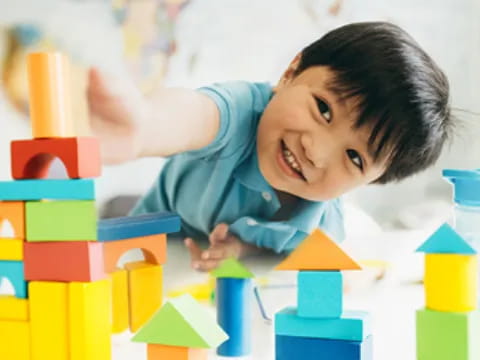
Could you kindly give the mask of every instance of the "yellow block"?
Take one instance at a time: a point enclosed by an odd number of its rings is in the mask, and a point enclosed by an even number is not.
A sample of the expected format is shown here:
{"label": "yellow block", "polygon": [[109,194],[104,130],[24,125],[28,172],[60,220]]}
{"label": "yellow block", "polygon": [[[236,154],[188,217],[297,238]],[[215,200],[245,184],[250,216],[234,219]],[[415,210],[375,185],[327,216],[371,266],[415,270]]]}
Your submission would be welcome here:
{"label": "yellow block", "polygon": [[478,282],[477,263],[477,257],[475,256],[452,254],[427,254],[425,264],[425,284],[426,304],[428,309],[439,311],[452,312],[466,312],[471,311],[477,308],[477,286]]}
{"label": "yellow block", "polygon": [[128,278],[126,270],[118,270],[110,274],[110,278],[112,279],[112,305],[113,321],[112,332],[116,334],[124,331],[128,329],[129,325],[129,318],[128,295]]}
{"label": "yellow block", "polygon": [[29,285],[30,313],[31,321],[32,345],[32,360],[68,360],[69,353],[68,324],[68,284],[59,282],[49,282],[31,281]]}
{"label": "yellow block", "polygon": [[19,321],[0,321],[0,359],[5,360],[31,360],[30,333],[29,322]]}
{"label": "yellow block", "polygon": [[8,296],[0,296],[0,320],[10,320],[25,321],[29,320],[28,301],[27,299],[21,299],[14,296]]}
{"label": "yellow block", "polygon": [[15,261],[23,260],[23,240],[21,239],[4,238],[0,238],[0,260],[4,260]]}
{"label": "yellow block", "polygon": [[143,261],[124,264],[129,273],[129,288],[130,310],[130,331],[135,332],[150,319],[153,314],[159,309],[162,303],[162,266],[150,264]]}
{"label": "yellow block", "polygon": [[71,353],[70,360],[111,360],[112,303],[111,296],[112,292],[110,279],[106,279],[94,282],[75,282],[69,283],[69,334]]}

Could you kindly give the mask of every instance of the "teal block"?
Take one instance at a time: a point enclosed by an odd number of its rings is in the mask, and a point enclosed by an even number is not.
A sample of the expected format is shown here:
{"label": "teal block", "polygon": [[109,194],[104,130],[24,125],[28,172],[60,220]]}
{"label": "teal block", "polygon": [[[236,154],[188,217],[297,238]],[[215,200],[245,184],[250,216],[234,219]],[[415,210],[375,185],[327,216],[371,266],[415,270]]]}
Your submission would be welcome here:
{"label": "teal block", "polygon": [[94,183],[92,179],[74,179],[70,180],[58,179],[27,179],[29,180],[3,181],[0,182],[0,201],[16,201],[39,200],[45,199],[60,200],[91,200],[95,199]]}
{"label": "teal block", "polygon": [[341,316],[343,308],[343,290],[342,292],[343,285],[342,274],[338,271],[298,271],[297,307],[299,316],[311,318],[337,318]]}
{"label": "teal block", "polygon": [[27,298],[27,282],[25,281],[24,270],[24,263],[20,261],[0,261],[0,282],[5,278],[9,280],[12,284],[14,288],[15,292],[15,296],[18,298]]}
{"label": "teal block", "polygon": [[326,318],[322,319],[306,318],[298,316],[296,307],[288,307],[275,314],[275,334],[280,335],[332,339],[354,341],[363,341],[367,336],[371,335],[371,322],[369,314],[363,311],[344,311],[341,318]]}
{"label": "teal block", "polygon": [[417,323],[417,330],[416,334],[417,340],[417,360],[476,360],[480,359],[480,313],[477,311],[465,313],[442,312],[425,309],[417,311],[416,317]]}
{"label": "teal block", "polygon": [[478,252],[464,239],[449,225],[445,223],[420,246],[415,252],[421,252],[429,254],[439,254],[443,253],[452,254],[475,255]]}

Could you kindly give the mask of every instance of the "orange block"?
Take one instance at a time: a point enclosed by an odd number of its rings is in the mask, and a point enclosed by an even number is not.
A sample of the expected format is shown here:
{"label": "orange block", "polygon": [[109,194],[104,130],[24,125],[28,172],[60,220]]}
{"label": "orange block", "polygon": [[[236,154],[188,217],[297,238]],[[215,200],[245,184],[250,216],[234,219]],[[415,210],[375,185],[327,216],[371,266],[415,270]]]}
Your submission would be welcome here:
{"label": "orange block", "polygon": [[101,167],[100,148],[98,140],[92,137],[71,137],[69,138],[35,139],[11,141],[11,161],[12,177],[15,179],[33,179],[46,178],[51,163],[55,158],[59,158],[63,163],[67,171],[69,178],[89,178],[101,176]]}
{"label": "orange block", "polygon": [[24,243],[24,271],[26,280],[69,282],[92,282],[98,280],[105,279],[107,276],[104,271],[103,256],[103,249],[102,244],[97,242],[77,241],[68,241],[64,242],[52,242]]}
{"label": "orange block", "polygon": [[68,60],[65,56],[60,53],[33,53],[28,56],[28,74],[30,98],[30,113],[32,124],[33,138],[45,138],[74,136],[74,130],[72,118],[71,86],[70,81],[70,68]]}
{"label": "orange block", "polygon": [[166,359],[171,360],[207,360],[208,356],[208,349],[197,349],[181,347],[161,345],[155,344],[147,344],[147,360],[162,360]]}
{"label": "orange block", "polygon": [[362,268],[351,258],[331,239],[323,232],[317,229],[310,235],[282,262],[274,269],[279,270],[358,270]]}
{"label": "orange block", "polygon": [[146,262],[153,264],[164,264],[166,261],[166,234],[157,234],[148,236],[128,239],[123,240],[103,242],[103,249],[105,265],[105,270],[107,273],[111,273],[115,271],[117,267],[116,265],[121,256],[128,251],[136,248],[141,249],[145,258]]}
{"label": "orange block", "polygon": [[[0,218],[1,222],[8,221],[11,225],[14,231],[14,235],[13,238],[21,239],[25,239],[25,202],[21,201],[0,201]],[[5,224],[0,224],[1,226]]]}

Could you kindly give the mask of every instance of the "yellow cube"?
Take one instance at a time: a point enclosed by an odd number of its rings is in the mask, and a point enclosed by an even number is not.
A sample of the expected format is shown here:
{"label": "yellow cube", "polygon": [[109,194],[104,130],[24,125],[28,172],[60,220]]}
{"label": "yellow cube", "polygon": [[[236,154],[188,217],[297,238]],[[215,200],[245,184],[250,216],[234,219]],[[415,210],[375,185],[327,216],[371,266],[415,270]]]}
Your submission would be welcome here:
{"label": "yellow cube", "polygon": [[112,279],[112,303],[113,319],[112,332],[115,334],[120,333],[128,329],[129,325],[128,281],[127,270],[118,270],[110,274],[110,278]]}
{"label": "yellow cube", "polygon": [[21,239],[4,238],[0,238],[0,260],[18,261],[23,260],[23,240]]}
{"label": "yellow cube", "polygon": [[2,321],[0,323],[0,359],[5,360],[31,360],[30,333],[30,327],[28,322],[22,321]]}
{"label": "yellow cube", "polygon": [[162,266],[149,263],[142,261],[125,264],[125,268],[129,271],[129,290],[130,312],[130,331],[135,332],[148,321],[155,312],[159,309],[162,304],[163,295],[162,290]]}
{"label": "yellow cube", "polygon": [[69,284],[69,335],[71,354],[70,360],[111,360],[112,306],[112,302],[111,298],[112,292],[110,279],[106,279],[94,282],[73,282]]}
{"label": "yellow cube", "polygon": [[0,320],[10,320],[25,321],[29,320],[29,316],[28,301],[27,299],[16,298],[15,296],[0,296]]}
{"label": "yellow cube", "polygon": [[428,309],[447,312],[467,312],[477,309],[477,288],[478,286],[477,257],[470,255],[448,254],[426,254],[425,267],[425,285],[426,305]]}

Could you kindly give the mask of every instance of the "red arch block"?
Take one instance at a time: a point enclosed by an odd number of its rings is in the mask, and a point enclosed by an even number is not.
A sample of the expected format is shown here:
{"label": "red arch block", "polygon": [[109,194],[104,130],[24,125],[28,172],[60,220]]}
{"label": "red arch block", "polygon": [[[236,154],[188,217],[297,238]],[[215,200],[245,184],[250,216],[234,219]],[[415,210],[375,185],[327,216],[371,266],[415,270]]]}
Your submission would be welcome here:
{"label": "red arch block", "polygon": [[147,236],[123,240],[111,241],[102,243],[103,245],[104,261],[104,265],[106,273],[112,273],[117,270],[116,266],[118,261],[123,254],[132,249],[141,249],[144,255],[146,262],[160,265],[166,263],[166,248],[167,244],[166,239],[166,234],[158,234]]}
{"label": "red arch block", "polygon": [[100,148],[98,140],[92,137],[72,137],[70,138],[59,138],[39,139],[17,140],[11,142],[11,159],[12,177],[15,179],[37,179],[47,177],[50,164],[57,157],[62,161],[67,171],[69,178],[88,178],[100,176],[101,170]]}

